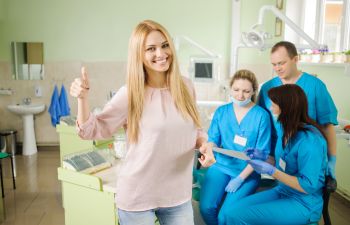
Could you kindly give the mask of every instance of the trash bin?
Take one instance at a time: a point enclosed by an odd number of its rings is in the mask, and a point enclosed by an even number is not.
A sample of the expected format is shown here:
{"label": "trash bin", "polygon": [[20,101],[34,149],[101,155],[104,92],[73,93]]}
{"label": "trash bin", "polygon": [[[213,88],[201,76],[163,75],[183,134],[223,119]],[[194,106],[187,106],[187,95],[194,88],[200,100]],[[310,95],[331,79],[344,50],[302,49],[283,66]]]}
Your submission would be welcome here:
{"label": "trash bin", "polygon": [[16,178],[16,166],[15,155],[17,151],[16,144],[16,135],[17,131],[15,130],[1,130],[0,133],[0,148],[1,152],[5,152],[10,153],[13,160],[14,175]]}

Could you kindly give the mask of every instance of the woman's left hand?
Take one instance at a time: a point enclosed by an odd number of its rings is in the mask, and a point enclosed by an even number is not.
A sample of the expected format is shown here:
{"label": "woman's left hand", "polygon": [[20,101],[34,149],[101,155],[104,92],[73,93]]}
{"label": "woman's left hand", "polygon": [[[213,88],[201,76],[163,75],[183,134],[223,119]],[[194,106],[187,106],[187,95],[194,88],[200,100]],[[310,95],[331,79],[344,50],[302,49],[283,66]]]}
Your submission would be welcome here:
{"label": "woman's left hand", "polygon": [[204,142],[199,149],[200,153],[202,154],[200,158],[198,159],[202,166],[204,167],[208,167],[212,165],[216,162],[212,149],[213,146],[212,143],[210,143]]}

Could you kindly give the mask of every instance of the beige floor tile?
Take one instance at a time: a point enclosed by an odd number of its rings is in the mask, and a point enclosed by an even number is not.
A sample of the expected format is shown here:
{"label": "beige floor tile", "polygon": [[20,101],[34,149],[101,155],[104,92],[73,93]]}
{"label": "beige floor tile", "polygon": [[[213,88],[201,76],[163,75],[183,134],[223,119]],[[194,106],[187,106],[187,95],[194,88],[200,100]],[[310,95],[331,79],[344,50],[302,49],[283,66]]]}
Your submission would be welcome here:
{"label": "beige floor tile", "polygon": [[61,186],[57,178],[57,168],[59,165],[59,151],[39,151],[39,153],[32,156],[24,156],[20,155],[16,156],[16,168],[17,172],[16,183],[16,190],[13,190],[12,183],[12,177],[9,160],[3,163],[4,173],[4,179],[5,195],[4,202],[6,210],[6,220],[1,224],[6,225],[64,225],[64,211],[62,207]]}

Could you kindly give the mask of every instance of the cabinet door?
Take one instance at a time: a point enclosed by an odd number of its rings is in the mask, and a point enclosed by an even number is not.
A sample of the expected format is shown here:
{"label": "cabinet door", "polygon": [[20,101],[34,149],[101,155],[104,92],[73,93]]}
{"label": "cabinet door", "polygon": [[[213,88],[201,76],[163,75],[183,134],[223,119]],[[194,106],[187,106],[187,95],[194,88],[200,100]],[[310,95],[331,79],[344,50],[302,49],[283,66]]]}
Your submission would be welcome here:
{"label": "cabinet door", "polygon": [[63,196],[65,216],[65,224],[68,225],[79,225],[77,224],[92,225],[100,224],[107,225],[114,225],[118,224],[116,210],[113,193],[99,191],[94,189],[66,182],[63,182]]}

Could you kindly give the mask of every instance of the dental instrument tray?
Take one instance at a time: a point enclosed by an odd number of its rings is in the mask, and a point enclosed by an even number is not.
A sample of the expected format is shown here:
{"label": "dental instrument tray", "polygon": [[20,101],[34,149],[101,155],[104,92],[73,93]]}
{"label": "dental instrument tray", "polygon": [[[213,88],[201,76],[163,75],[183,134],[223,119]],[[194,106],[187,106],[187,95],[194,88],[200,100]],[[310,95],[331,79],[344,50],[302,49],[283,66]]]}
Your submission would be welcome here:
{"label": "dental instrument tray", "polygon": [[60,120],[60,124],[63,124],[69,126],[75,126],[76,122],[76,117],[72,116],[63,116],[65,117],[61,117]]}
{"label": "dental instrument tray", "polygon": [[108,161],[109,157],[108,149],[102,149],[98,150],[91,150],[72,154],[66,155],[63,160],[62,165],[63,168],[79,172],[90,174],[95,173],[101,170],[108,168],[112,166],[111,162],[109,160]]}

